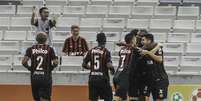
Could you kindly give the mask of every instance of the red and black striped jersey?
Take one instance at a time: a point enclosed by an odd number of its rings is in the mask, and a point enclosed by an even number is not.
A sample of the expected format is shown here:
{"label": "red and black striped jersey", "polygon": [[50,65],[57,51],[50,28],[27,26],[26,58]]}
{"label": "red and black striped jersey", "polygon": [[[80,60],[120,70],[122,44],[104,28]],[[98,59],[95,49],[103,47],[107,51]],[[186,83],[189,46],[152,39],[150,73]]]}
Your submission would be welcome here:
{"label": "red and black striped jersey", "polygon": [[70,56],[83,56],[88,50],[88,48],[87,43],[85,39],[79,36],[77,40],[74,40],[72,36],[68,38],[65,40],[65,41],[62,51],[63,52]]}
{"label": "red and black striped jersey", "polygon": [[133,51],[133,47],[131,46],[125,46],[121,48],[119,52],[119,58],[120,56],[118,68],[117,70],[119,71],[123,71],[124,68],[128,68],[129,64],[130,65],[132,58]]}
{"label": "red and black striped jersey", "polygon": [[91,50],[89,50],[84,59],[84,63],[88,64],[86,63],[90,62],[90,75],[101,75],[109,77],[107,63],[112,63],[111,59],[111,55],[109,51],[104,47],[96,47],[92,48]]}
{"label": "red and black striped jersey", "polygon": [[43,73],[47,75],[50,75],[52,70],[53,70],[52,63],[53,60],[57,58],[57,56],[56,56],[53,48],[48,45],[44,44],[36,44],[38,45],[34,45],[26,50],[26,52],[25,56],[29,57],[31,60],[31,72],[32,74],[37,71],[42,71],[39,73]]}

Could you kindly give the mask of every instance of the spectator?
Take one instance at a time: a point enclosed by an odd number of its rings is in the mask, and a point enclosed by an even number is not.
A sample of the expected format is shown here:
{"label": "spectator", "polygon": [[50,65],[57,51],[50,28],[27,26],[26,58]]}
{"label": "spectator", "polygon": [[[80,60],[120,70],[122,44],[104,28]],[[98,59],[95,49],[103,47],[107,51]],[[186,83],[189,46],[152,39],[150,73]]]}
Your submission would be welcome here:
{"label": "spectator", "polygon": [[56,22],[55,17],[51,20],[47,17],[49,17],[49,12],[47,7],[43,7],[39,9],[40,18],[36,18],[36,8],[34,5],[33,10],[31,21],[31,25],[33,25],[37,28],[36,33],[43,32],[45,32],[47,34],[48,38],[48,43],[51,47],[52,45],[52,39],[53,41],[52,36],[51,30],[54,26],[55,28]]}
{"label": "spectator", "polygon": [[63,55],[74,56],[81,56],[85,55],[85,54],[88,50],[88,48],[86,40],[80,36],[79,37],[79,33],[80,29],[79,26],[75,25],[72,25],[71,28],[71,32],[72,36],[66,39],[64,44],[62,52],[65,54]]}

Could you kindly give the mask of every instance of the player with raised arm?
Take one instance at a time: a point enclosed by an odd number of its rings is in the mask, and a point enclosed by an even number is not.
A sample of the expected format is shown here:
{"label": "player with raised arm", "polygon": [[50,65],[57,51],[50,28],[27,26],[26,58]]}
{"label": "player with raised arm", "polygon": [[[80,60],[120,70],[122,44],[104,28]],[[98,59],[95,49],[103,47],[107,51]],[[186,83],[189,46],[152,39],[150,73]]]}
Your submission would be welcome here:
{"label": "player with raised arm", "polygon": [[[97,33],[97,38],[98,46],[95,47],[90,50],[89,50],[84,59],[82,64],[83,68],[88,69],[90,69],[89,79],[88,83],[89,87],[89,99],[92,101],[98,101],[98,99],[104,99],[104,101],[112,101],[112,89],[110,83],[109,75],[108,70],[110,70],[113,75],[114,73],[114,68],[112,65],[111,57],[110,53],[107,48],[105,48],[106,41],[106,37],[104,33],[99,33],[98,35]],[[90,65],[87,64],[90,62]]]}
{"label": "player with raised arm", "polygon": [[[52,81],[52,71],[58,64],[58,57],[56,56],[54,51],[53,48],[46,44],[45,45],[47,38],[47,34],[43,33],[39,33],[36,37],[37,44],[30,47],[26,50],[26,53],[22,61],[22,65],[26,68],[31,72],[31,80],[32,94],[35,101],[51,101],[51,97]],[[30,60],[31,60],[31,64],[29,67],[28,62]]]}

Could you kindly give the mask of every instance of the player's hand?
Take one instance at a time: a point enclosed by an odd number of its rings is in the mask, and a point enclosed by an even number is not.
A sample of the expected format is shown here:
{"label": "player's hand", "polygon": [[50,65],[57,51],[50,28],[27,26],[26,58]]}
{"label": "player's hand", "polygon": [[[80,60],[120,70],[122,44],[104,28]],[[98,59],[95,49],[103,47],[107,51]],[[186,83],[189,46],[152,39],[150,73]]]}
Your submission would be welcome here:
{"label": "player's hand", "polygon": [[148,55],[149,53],[149,51],[145,50],[141,50],[141,54],[144,55]]}
{"label": "player's hand", "polygon": [[36,6],[33,6],[32,11],[35,15],[36,13]]}

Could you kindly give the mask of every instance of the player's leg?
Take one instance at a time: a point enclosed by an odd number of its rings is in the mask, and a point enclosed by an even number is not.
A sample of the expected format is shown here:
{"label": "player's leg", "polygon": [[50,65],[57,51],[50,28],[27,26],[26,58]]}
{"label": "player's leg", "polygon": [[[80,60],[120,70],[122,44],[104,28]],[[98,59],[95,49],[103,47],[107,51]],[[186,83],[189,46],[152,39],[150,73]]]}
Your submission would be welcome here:
{"label": "player's leg", "polygon": [[109,80],[105,80],[107,79],[103,80],[102,84],[101,85],[101,89],[102,89],[100,94],[100,98],[104,100],[105,101],[112,101],[113,97],[112,90],[112,88],[110,84]]}
{"label": "player's leg", "polygon": [[138,84],[137,77],[134,77],[134,76],[130,74],[129,77],[128,91],[129,101],[139,101],[139,86],[138,88],[139,85]]}
{"label": "player's leg", "polygon": [[37,81],[31,78],[31,82],[32,94],[34,101],[40,101],[39,90],[39,86],[37,85]]}
{"label": "player's leg", "polygon": [[155,86],[154,85],[151,91],[153,96],[153,100],[156,101],[165,101],[167,99],[168,87],[168,83],[167,85],[166,81],[161,81],[157,82],[157,84]]}
{"label": "player's leg", "polygon": [[40,91],[39,95],[40,93],[40,97],[41,101],[51,101],[52,87],[52,79],[50,78],[46,79],[44,79],[41,85]]}
{"label": "player's leg", "polygon": [[89,94],[89,100],[92,101],[98,101],[98,92],[96,84],[97,83],[93,80],[96,78],[90,77],[89,78],[88,84]]}

